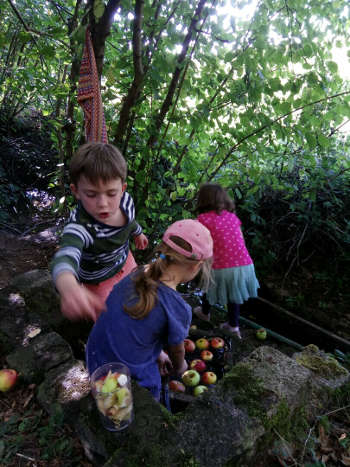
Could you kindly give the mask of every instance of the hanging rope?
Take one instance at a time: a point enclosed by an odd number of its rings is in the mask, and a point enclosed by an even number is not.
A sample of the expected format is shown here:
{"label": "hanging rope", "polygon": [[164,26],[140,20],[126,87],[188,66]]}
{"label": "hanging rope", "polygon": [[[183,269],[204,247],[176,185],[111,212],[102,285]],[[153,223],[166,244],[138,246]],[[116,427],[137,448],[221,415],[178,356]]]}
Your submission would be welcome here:
{"label": "hanging rope", "polygon": [[103,109],[96,63],[91,36],[89,28],[86,29],[85,44],[80,69],[79,82],[77,92],[77,99],[84,112],[84,118],[85,136],[87,142],[99,142],[106,143],[108,142],[105,119]]}

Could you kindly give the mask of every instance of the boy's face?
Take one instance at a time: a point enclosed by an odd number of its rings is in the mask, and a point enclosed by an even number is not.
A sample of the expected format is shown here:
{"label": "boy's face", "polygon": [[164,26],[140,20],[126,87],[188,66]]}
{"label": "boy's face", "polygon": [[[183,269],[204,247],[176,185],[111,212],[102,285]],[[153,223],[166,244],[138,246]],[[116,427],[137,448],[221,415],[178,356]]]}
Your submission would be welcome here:
{"label": "boy's face", "polygon": [[120,217],[120,202],[127,185],[119,178],[105,182],[100,180],[96,183],[91,183],[86,177],[82,175],[77,184],[71,184],[70,187],[77,200],[80,200],[85,210],[94,218],[99,221],[108,225],[119,225]]}

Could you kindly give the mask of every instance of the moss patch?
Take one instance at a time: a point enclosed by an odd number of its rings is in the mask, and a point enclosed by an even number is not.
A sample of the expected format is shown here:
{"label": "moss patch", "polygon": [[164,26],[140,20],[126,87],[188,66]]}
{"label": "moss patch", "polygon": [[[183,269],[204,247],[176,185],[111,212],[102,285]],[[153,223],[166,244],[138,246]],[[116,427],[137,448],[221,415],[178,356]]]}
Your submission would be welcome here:
{"label": "moss patch", "polygon": [[225,376],[223,383],[223,388],[225,392],[231,391],[232,393],[235,405],[246,409],[250,417],[254,417],[263,418],[265,414],[265,410],[260,402],[262,399],[265,392],[262,386],[260,379],[255,376],[249,364],[245,364],[241,363],[234,366]]}
{"label": "moss patch", "polygon": [[311,370],[320,376],[329,379],[347,375],[348,371],[334,358],[320,351],[317,346],[311,344],[304,349],[301,353],[296,355],[296,360],[298,363]]}

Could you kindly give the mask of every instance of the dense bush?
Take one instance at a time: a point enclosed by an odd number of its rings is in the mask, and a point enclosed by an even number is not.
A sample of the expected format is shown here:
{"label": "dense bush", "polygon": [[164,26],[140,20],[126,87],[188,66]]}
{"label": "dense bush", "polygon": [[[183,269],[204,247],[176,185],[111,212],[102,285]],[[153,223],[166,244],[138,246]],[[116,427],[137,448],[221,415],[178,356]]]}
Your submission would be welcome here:
{"label": "dense bush", "polygon": [[56,153],[50,139],[50,127],[44,118],[37,115],[35,118],[17,118],[10,123],[3,116],[1,120],[0,135],[1,155],[0,162],[0,203],[2,207],[0,214],[0,220],[5,221],[11,219],[17,213],[27,210],[31,207],[31,192],[46,191],[51,177],[57,166]]}

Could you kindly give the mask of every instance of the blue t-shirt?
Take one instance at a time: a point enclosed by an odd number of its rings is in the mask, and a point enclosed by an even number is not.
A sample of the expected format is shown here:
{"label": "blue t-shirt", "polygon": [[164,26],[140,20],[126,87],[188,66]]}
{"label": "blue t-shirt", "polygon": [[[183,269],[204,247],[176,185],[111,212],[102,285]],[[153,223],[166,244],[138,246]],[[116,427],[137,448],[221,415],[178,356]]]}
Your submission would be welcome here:
{"label": "blue t-shirt", "polygon": [[125,363],[129,368],[132,376],[140,385],[149,389],[155,397],[159,397],[161,382],[157,361],[162,349],[168,345],[179,345],[188,334],[191,318],[191,307],[184,301],[179,293],[159,282],[157,293],[158,298],[156,304],[146,318],[137,320],[131,317],[123,310],[123,304],[131,304],[130,300],[136,296],[131,274],[117,284],[113,289],[106,302],[107,310],[100,315],[89,336],[86,348],[86,361],[88,370],[90,374],[98,367],[106,363],[115,361]]}

